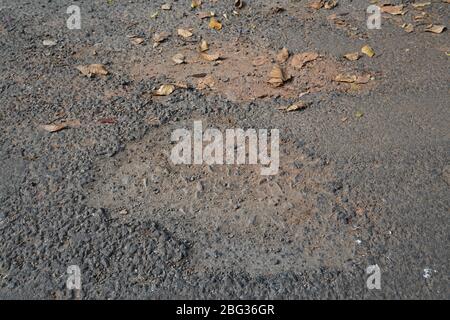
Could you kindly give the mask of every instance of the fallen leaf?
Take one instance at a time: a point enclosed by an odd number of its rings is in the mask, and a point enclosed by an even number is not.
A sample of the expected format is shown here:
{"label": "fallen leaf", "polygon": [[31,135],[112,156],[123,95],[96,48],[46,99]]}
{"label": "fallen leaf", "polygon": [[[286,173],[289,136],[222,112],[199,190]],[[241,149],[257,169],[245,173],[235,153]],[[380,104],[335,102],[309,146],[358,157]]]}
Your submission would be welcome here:
{"label": "fallen leaf", "polygon": [[269,75],[269,79],[268,82],[272,85],[276,87],[278,87],[284,84],[284,82],[288,80],[283,69],[278,65],[275,65],[272,69]]}
{"label": "fallen leaf", "polygon": [[77,71],[78,70],[84,75],[88,77],[91,77],[97,75],[108,75],[108,71],[106,69],[104,65],[100,64],[93,64],[89,65],[81,65],[76,67]]}
{"label": "fallen leaf", "polygon": [[353,52],[355,53],[349,53],[344,55],[345,58],[350,61],[355,61],[359,59],[360,57],[359,53],[357,52]]}
{"label": "fallen leaf", "polygon": [[355,75],[338,74],[335,78],[336,83],[337,82],[352,83],[356,82],[357,78]]}
{"label": "fallen leaf", "polygon": [[366,45],[363,48],[362,46],[361,52],[365,54],[370,57],[371,57],[375,56],[375,52],[374,51],[370,46]]}
{"label": "fallen leaf", "polygon": [[338,1],[336,0],[328,0],[330,1],[326,1],[324,5],[324,8],[328,10],[335,8],[338,4]]}
{"label": "fallen leaf", "polygon": [[213,54],[201,53],[200,55],[204,60],[209,61],[216,61],[220,59],[220,54],[218,53]]}
{"label": "fallen leaf", "polygon": [[44,130],[51,133],[58,132],[65,129],[70,128],[75,128],[80,126],[80,121],[78,120],[74,120],[70,121],[67,121],[57,124],[41,125],[40,127]]}
{"label": "fallen leaf", "polygon": [[171,4],[163,4],[161,7],[162,10],[171,10],[172,7]]}
{"label": "fallen leaf", "polygon": [[287,112],[291,112],[305,109],[309,106],[304,102],[303,101],[299,101],[287,107],[283,107],[278,110],[281,110]]}
{"label": "fallen leaf", "polygon": [[177,64],[181,64],[185,63],[185,56],[183,54],[179,53],[177,54],[172,57],[172,61],[173,61]]}
{"label": "fallen leaf", "polygon": [[153,41],[157,43],[160,43],[164,41],[169,37],[170,37],[170,33],[166,32],[162,32],[160,33],[155,33],[153,37]]}
{"label": "fallen leaf", "polygon": [[441,33],[445,30],[446,30],[446,26],[440,25],[428,25],[425,29],[426,32],[431,32],[436,34],[440,34]]}
{"label": "fallen leaf", "polygon": [[144,38],[137,37],[133,37],[131,40],[132,43],[136,45],[140,45],[141,44],[145,41]]}
{"label": "fallen leaf", "polygon": [[188,38],[192,36],[194,34],[190,31],[185,29],[178,29],[177,31],[178,35],[179,35],[184,38]]}
{"label": "fallen leaf", "polygon": [[199,19],[201,19],[210,18],[214,16],[214,13],[210,12],[199,12],[197,15]]}
{"label": "fallen leaf", "polygon": [[412,6],[417,9],[421,9],[427,6],[431,5],[431,2],[425,2],[421,3],[413,3]]}
{"label": "fallen leaf", "polygon": [[360,118],[364,116],[364,113],[360,112],[362,111],[358,111],[355,113],[355,117],[358,118]]}
{"label": "fallen leaf", "polygon": [[294,68],[299,69],[301,68],[309,62],[311,62],[315,60],[319,57],[319,54],[312,52],[307,52],[305,53],[297,54],[293,56],[291,63],[291,64]]}
{"label": "fallen leaf", "polygon": [[200,43],[198,48],[199,52],[204,52],[209,50],[209,46],[206,40],[202,40],[201,43]]}
{"label": "fallen leaf", "polygon": [[213,17],[211,17],[209,24],[209,28],[212,29],[220,31],[222,28],[222,24]]}
{"label": "fallen leaf", "polygon": [[191,4],[191,8],[195,9],[200,7],[202,3],[202,1],[200,0],[192,0]]}
{"label": "fallen leaf", "polygon": [[402,28],[408,33],[410,33],[414,31],[414,27],[413,25],[409,23],[410,24],[406,24],[402,25]]}
{"label": "fallen leaf", "polygon": [[207,75],[207,76],[199,80],[196,88],[199,90],[203,90],[207,88],[213,88],[215,84],[215,80],[213,76],[209,75]]}
{"label": "fallen leaf", "polygon": [[154,92],[154,95],[159,96],[167,96],[171,94],[175,91],[175,86],[171,84],[163,84],[165,85],[161,85],[159,89]]}
{"label": "fallen leaf", "polygon": [[403,15],[408,11],[404,11],[404,5],[392,5],[388,4],[390,5],[385,5],[381,7],[381,12],[386,13],[393,15]]}
{"label": "fallen leaf", "polygon": [[288,49],[284,47],[277,55],[276,57],[276,61],[279,63],[283,63],[287,61],[289,57],[289,53]]}

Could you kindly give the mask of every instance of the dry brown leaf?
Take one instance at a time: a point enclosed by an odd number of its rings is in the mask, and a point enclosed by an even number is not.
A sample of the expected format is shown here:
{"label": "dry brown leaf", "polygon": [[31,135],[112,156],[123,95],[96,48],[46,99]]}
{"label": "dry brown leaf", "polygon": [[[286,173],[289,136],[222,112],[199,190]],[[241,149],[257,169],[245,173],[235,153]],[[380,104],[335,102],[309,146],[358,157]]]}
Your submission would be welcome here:
{"label": "dry brown leaf", "polygon": [[200,43],[198,48],[199,52],[204,52],[209,50],[209,46],[206,40],[202,40],[201,43]]}
{"label": "dry brown leaf", "polygon": [[181,28],[177,30],[178,35],[184,38],[188,38],[192,36],[193,34],[192,32],[186,29],[181,29]]}
{"label": "dry brown leaf", "polygon": [[207,76],[198,80],[197,87],[198,90],[203,90],[207,88],[214,88],[215,82],[214,76],[208,75]]}
{"label": "dry brown leaf", "polygon": [[170,33],[166,32],[162,32],[160,33],[155,33],[153,37],[153,41],[157,43],[160,43],[164,41],[169,37],[170,37]]}
{"label": "dry brown leaf", "polygon": [[200,55],[202,58],[203,59],[207,61],[216,61],[220,59],[221,58],[219,53],[212,54],[202,53]]}
{"label": "dry brown leaf", "polygon": [[355,61],[359,59],[360,57],[359,53],[357,52],[353,52],[355,53],[349,53],[344,55],[345,58],[350,61]]}
{"label": "dry brown leaf", "polygon": [[78,120],[71,120],[73,121],[68,121],[57,124],[41,125],[40,127],[44,130],[51,133],[58,132],[65,129],[70,128],[75,128],[80,126],[80,121]]}
{"label": "dry brown leaf", "polygon": [[326,1],[324,5],[324,8],[328,10],[335,8],[338,4],[338,1],[336,0],[328,0],[330,1]]}
{"label": "dry brown leaf", "polygon": [[375,56],[375,52],[374,52],[373,48],[369,47],[371,46],[365,45],[366,46],[362,47],[361,52],[365,54],[369,57],[371,57]]}
{"label": "dry brown leaf", "polygon": [[191,8],[195,9],[200,7],[202,3],[202,1],[200,0],[192,0],[191,4]]}
{"label": "dry brown leaf", "polygon": [[309,62],[311,62],[315,60],[319,57],[319,54],[312,52],[307,52],[305,53],[297,54],[293,56],[291,63],[291,64],[294,68],[299,69],[301,68]]}
{"label": "dry brown leaf", "polygon": [[133,37],[132,39],[131,37],[131,42],[136,45],[140,45],[141,44],[145,41],[144,38],[137,37]]}
{"label": "dry brown leaf", "polygon": [[213,17],[211,17],[209,24],[209,28],[212,29],[220,31],[222,28],[222,24]]}
{"label": "dry brown leaf", "polygon": [[284,84],[284,82],[288,80],[283,69],[278,65],[275,65],[272,69],[269,75],[269,79],[268,82],[272,85],[276,87],[278,87]]}
{"label": "dry brown leaf", "polygon": [[197,15],[199,19],[201,19],[210,18],[214,16],[215,15],[211,12],[199,12]]}
{"label": "dry brown leaf", "polygon": [[356,82],[357,78],[355,75],[338,74],[335,79],[336,82],[352,83]]}
{"label": "dry brown leaf", "polygon": [[436,34],[440,34],[441,33],[445,30],[446,30],[446,27],[442,25],[428,25],[425,29],[426,32],[431,32]]}
{"label": "dry brown leaf", "polygon": [[108,75],[108,73],[109,73],[104,65],[100,64],[93,64],[89,65],[81,65],[76,67],[77,71],[78,70],[84,75],[88,77],[91,77],[97,75]]}
{"label": "dry brown leaf", "polygon": [[309,105],[302,101],[299,101],[289,106],[278,109],[286,112],[291,112],[306,109],[308,106]]}
{"label": "dry brown leaf", "polygon": [[283,63],[287,61],[289,57],[289,53],[288,49],[284,47],[282,50],[280,50],[276,57],[276,61],[279,63]]}
{"label": "dry brown leaf", "polygon": [[406,24],[402,25],[402,28],[408,33],[410,33],[414,31],[414,27],[413,25],[409,23],[410,24]]}
{"label": "dry brown leaf", "polygon": [[161,85],[159,89],[154,92],[154,95],[159,96],[167,96],[171,94],[175,91],[175,86],[171,84],[163,84],[165,85]]}
{"label": "dry brown leaf", "polygon": [[388,4],[390,5],[385,5],[381,7],[381,12],[386,13],[393,15],[403,15],[408,11],[404,10],[404,5],[392,5]]}
{"label": "dry brown leaf", "polygon": [[172,61],[176,63],[174,64],[181,64],[185,63],[185,56],[183,54],[179,53],[177,54],[172,57]]}

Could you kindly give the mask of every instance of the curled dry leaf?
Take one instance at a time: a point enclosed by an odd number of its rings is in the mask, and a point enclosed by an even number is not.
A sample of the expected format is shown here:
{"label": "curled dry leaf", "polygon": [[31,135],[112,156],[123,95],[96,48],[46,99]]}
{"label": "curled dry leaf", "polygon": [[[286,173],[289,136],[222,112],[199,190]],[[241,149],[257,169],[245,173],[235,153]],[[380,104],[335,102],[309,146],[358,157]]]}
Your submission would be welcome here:
{"label": "curled dry leaf", "polygon": [[289,53],[288,49],[284,47],[282,50],[280,50],[276,57],[276,61],[279,63],[283,63],[287,61],[289,57]]}
{"label": "curled dry leaf", "polygon": [[300,69],[309,62],[311,62],[315,60],[319,57],[319,54],[312,52],[307,52],[305,53],[297,54],[293,56],[291,63],[292,66],[297,69]]}
{"label": "curled dry leaf", "polygon": [[58,132],[65,129],[70,128],[75,128],[80,126],[81,125],[79,120],[71,120],[73,121],[68,121],[57,124],[41,125],[40,127],[44,130],[51,133]]}
{"label": "curled dry leaf", "polygon": [[393,15],[403,15],[408,11],[404,10],[404,5],[392,5],[388,4],[381,7],[381,12],[386,13]]}
{"label": "curled dry leaf", "polygon": [[157,43],[160,43],[164,41],[169,37],[170,37],[170,33],[166,32],[162,32],[160,33],[155,33],[153,37],[153,41]]}
{"label": "curled dry leaf", "polygon": [[132,39],[131,37],[131,42],[136,45],[140,45],[141,44],[145,41],[144,38],[137,37],[133,37]]}
{"label": "curled dry leaf", "polygon": [[276,87],[278,87],[284,84],[284,82],[288,80],[289,79],[285,74],[284,70],[278,65],[275,65],[272,69],[269,75],[269,78],[268,83]]}
{"label": "curled dry leaf", "polygon": [[338,1],[336,0],[330,0],[325,2],[324,7],[325,9],[330,10],[334,8],[338,5]]}
{"label": "curled dry leaf", "polygon": [[286,112],[291,112],[306,109],[308,106],[309,105],[302,101],[299,101],[289,106],[278,109]]}
{"label": "curled dry leaf", "polygon": [[209,50],[209,46],[206,40],[202,40],[200,44],[199,43],[198,51],[200,52],[204,52]]}
{"label": "curled dry leaf", "polygon": [[176,63],[174,64],[181,64],[185,63],[185,56],[183,54],[179,53],[177,54],[172,57],[172,61]]}
{"label": "curled dry leaf", "polygon": [[202,78],[198,80],[197,87],[198,90],[203,90],[207,88],[214,88],[215,82],[214,76],[208,75],[207,76]]}
{"label": "curled dry leaf", "polygon": [[209,24],[209,28],[212,29],[219,31],[222,29],[222,24],[217,20],[213,17],[211,17]]}
{"label": "curled dry leaf", "polygon": [[410,24],[406,24],[406,23],[402,25],[402,28],[408,33],[410,33],[414,31],[414,26],[412,24],[408,23]]}
{"label": "curled dry leaf", "polygon": [[91,77],[97,75],[108,75],[108,72],[104,65],[100,64],[92,64],[90,65],[81,65],[76,67],[77,71],[78,70],[84,75],[88,77]]}
{"label": "curled dry leaf", "polygon": [[365,54],[369,57],[371,57],[375,56],[375,52],[370,46],[366,45],[363,48],[362,46],[361,52]]}
{"label": "curled dry leaf", "polygon": [[445,30],[446,30],[446,27],[442,25],[428,25],[425,29],[426,32],[431,32],[436,34],[440,34],[441,33]]}
{"label": "curled dry leaf", "polygon": [[353,52],[355,53],[349,53],[344,55],[344,59],[345,58],[350,61],[355,61],[359,59],[360,57],[359,53],[357,52]]}
{"label": "curled dry leaf", "polygon": [[200,55],[202,59],[206,60],[207,61],[216,61],[220,59],[221,58],[219,53],[212,54],[202,53]]}
{"label": "curled dry leaf", "polygon": [[167,96],[173,93],[174,92],[176,87],[174,85],[170,84],[163,84],[165,85],[161,85],[159,89],[154,92],[154,95],[159,96]]}
{"label": "curled dry leaf", "polygon": [[178,35],[184,38],[188,38],[192,36],[194,34],[190,31],[185,29],[178,29],[177,31]]}
{"label": "curled dry leaf", "polygon": [[195,9],[200,7],[202,3],[202,1],[200,0],[192,0],[191,4],[191,8]]}

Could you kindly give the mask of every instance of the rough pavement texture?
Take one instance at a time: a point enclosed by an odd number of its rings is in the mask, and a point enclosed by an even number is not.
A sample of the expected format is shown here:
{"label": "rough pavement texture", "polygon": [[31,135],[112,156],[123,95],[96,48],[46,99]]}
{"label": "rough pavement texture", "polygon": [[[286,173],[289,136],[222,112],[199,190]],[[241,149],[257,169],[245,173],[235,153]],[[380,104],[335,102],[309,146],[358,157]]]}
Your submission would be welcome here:
{"label": "rough pavement texture", "polygon": [[[18,1],[7,0],[0,3],[0,298],[66,299],[72,296],[65,289],[68,265],[81,266],[84,299],[271,298],[295,299],[304,298],[362,299],[367,298],[448,298],[450,170],[449,45],[449,31],[439,34],[423,33],[424,23],[448,24],[449,5],[438,0],[425,9],[429,16],[409,34],[399,26],[412,20],[415,9],[403,17],[386,16],[380,30],[366,29],[366,1],[341,0],[334,10],[308,10],[306,1],[248,1],[238,16],[233,14],[233,1],[204,1],[203,11],[214,10],[222,19],[223,31],[213,31],[190,8],[190,1],[173,1],[171,11],[160,11],[163,1]],[[168,162],[171,130],[192,126],[193,120],[201,120],[208,126],[220,128],[278,128],[281,132],[281,174],[265,180],[254,167],[212,166],[175,166]],[[258,82],[260,69],[249,68],[248,62],[256,56],[273,54],[285,46],[292,52],[318,51],[322,57],[278,91]],[[213,73],[217,78],[216,90],[197,90],[186,69],[195,74],[196,65],[169,66],[172,55],[180,51],[193,52],[202,37],[228,57],[217,65],[199,63],[198,72]],[[373,74],[376,80],[357,89],[334,84],[329,78],[342,71]],[[105,63],[111,75],[92,78],[82,77],[74,66],[91,63]],[[382,290],[367,290],[365,268],[378,263],[382,273]],[[170,81],[186,81],[190,88],[177,90],[168,97],[153,97],[151,91]],[[75,3],[82,9],[82,30],[68,30],[66,8]],[[349,63],[341,56],[356,50],[369,43],[378,55]],[[306,88],[311,92],[302,98],[311,104],[306,110],[287,114],[277,108],[293,103]],[[77,119],[81,126],[50,134],[39,125]],[[151,35],[165,30],[173,35],[154,49]],[[175,34],[179,27],[194,28],[194,38],[186,42]],[[347,23],[337,27],[327,16],[338,13]],[[134,34],[146,39],[143,45],[132,44],[126,36]],[[43,46],[45,39],[58,40],[54,47]],[[424,277],[425,269],[430,269],[430,277]],[[258,98],[259,91],[269,94]]]}

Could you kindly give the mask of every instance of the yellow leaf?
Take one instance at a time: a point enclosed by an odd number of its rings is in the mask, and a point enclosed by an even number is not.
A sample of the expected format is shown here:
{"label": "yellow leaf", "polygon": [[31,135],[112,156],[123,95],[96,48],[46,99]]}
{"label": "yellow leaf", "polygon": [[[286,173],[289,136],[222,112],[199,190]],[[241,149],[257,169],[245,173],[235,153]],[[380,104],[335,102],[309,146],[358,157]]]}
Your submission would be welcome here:
{"label": "yellow leaf", "polygon": [[184,29],[178,29],[177,31],[178,35],[179,35],[184,38],[188,38],[192,36],[194,34],[188,30]]}
{"label": "yellow leaf", "polygon": [[175,90],[175,86],[171,84],[165,84],[161,86],[160,87],[158,90],[154,92],[154,95],[159,96],[167,96],[174,92]]}
{"label": "yellow leaf", "polygon": [[361,52],[365,54],[370,57],[371,57],[375,56],[375,52],[374,51],[370,46],[367,45],[365,46],[361,49]]}
{"label": "yellow leaf", "polygon": [[209,24],[209,28],[220,31],[222,28],[222,24],[213,17],[211,17]]}

